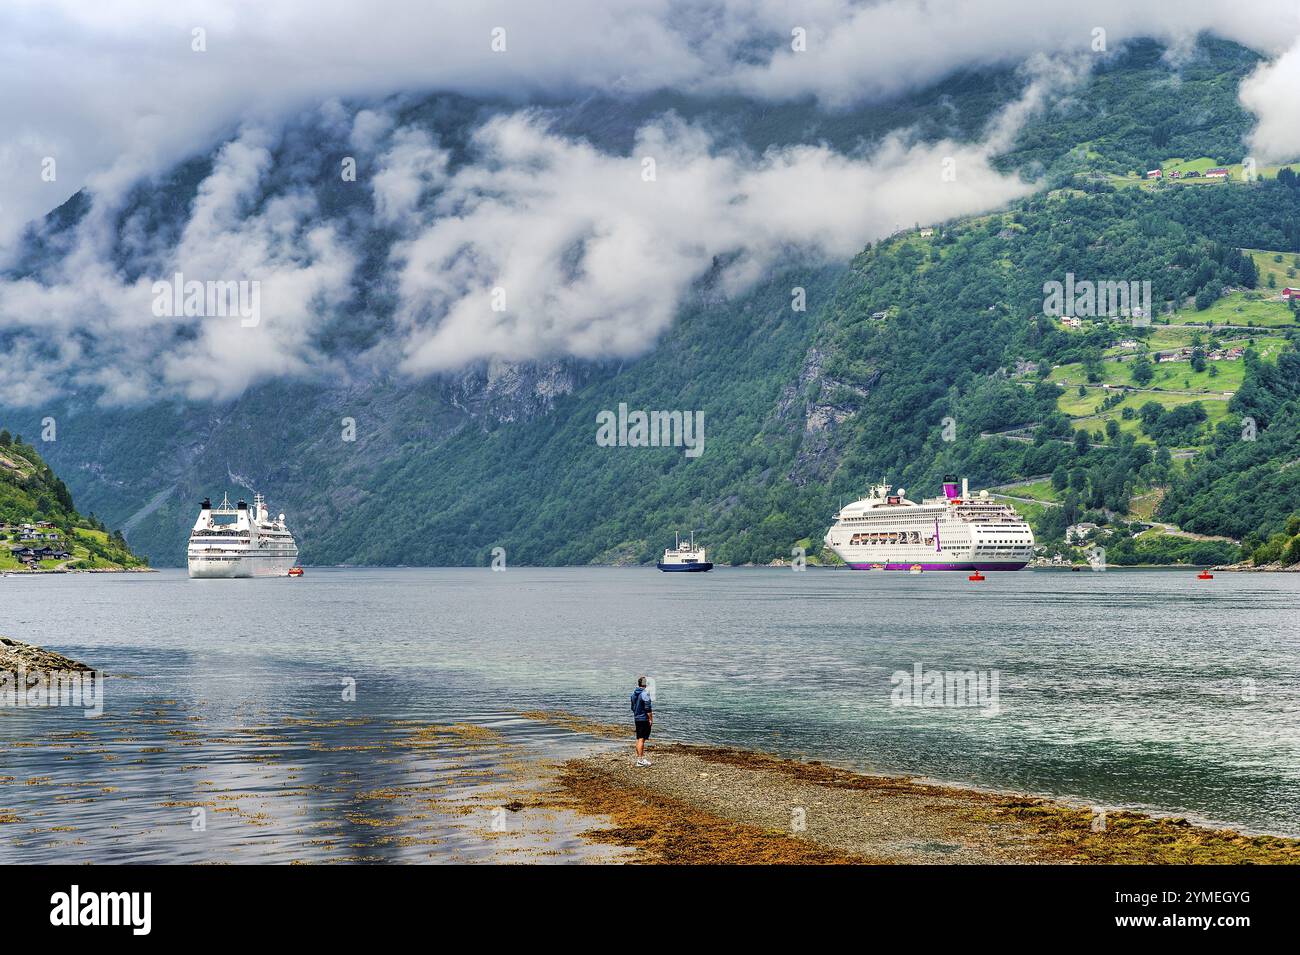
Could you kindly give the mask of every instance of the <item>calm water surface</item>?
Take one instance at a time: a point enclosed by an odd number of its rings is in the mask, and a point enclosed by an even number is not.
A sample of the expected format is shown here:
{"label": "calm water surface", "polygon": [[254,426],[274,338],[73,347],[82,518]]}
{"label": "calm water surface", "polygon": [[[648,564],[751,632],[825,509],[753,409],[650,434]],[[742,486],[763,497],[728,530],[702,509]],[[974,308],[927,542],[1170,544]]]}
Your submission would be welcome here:
{"label": "calm water surface", "polygon": [[[565,758],[595,743],[519,713],[560,709],[605,722],[624,722],[633,678],[644,671],[656,679],[656,735],[811,756],[867,770],[1075,798],[1096,805],[1176,812],[1252,830],[1300,834],[1300,575],[1229,575],[1203,582],[1187,571],[993,574],[978,584],[957,573],[920,575],[750,569],[675,576],[644,569],[510,569],[500,574],[485,569],[311,570],[300,580],[190,581],[181,573],[0,578],[0,633],[64,652],[110,672],[104,717],[86,720],[78,710],[0,710],[0,861],[194,861],[576,859],[594,852],[575,835],[583,823],[560,815],[525,825],[498,806],[529,780],[531,760]],[[891,705],[891,674],[917,666],[942,670],[998,671],[999,710]],[[430,724],[470,724],[435,738],[420,736]],[[344,701],[345,681],[355,680],[356,700]],[[194,829],[196,808],[206,814],[205,829]]]}

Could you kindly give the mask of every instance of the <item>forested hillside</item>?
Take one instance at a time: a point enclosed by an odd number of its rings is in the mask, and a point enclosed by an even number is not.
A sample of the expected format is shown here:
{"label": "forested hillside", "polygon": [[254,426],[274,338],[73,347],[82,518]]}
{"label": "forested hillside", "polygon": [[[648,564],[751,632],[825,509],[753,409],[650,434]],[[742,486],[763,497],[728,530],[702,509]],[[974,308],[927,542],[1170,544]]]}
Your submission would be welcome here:
{"label": "forested hillside", "polygon": [[[979,487],[1050,476],[1011,493],[1043,500],[1043,509],[1027,506],[1044,542],[1059,540],[1066,526],[1080,520],[1129,522],[1148,517],[1159,499],[1159,517],[1203,534],[1240,536],[1278,526],[1296,506],[1295,493],[1252,493],[1244,483],[1191,521],[1187,496],[1211,478],[1224,445],[1274,471],[1295,436],[1278,413],[1293,404],[1300,361],[1293,347],[1299,330],[1294,307],[1255,289],[1259,273],[1252,258],[1232,246],[1247,236],[1268,236],[1294,259],[1297,246],[1291,227],[1300,215],[1300,192],[1274,181],[1216,190],[1212,198],[1190,191],[1147,192],[1096,185],[1091,191],[1063,190],[1028,199],[1004,215],[954,225],[925,240],[911,236],[863,253],[838,289],[823,336],[824,369],[840,388],[833,399],[854,414],[842,439],[842,467],[852,474],[888,474],[904,486],[934,488],[944,472],[968,474]],[[1043,313],[1043,281],[1065,275],[1152,277],[1154,315],[1146,325],[1125,318],[1084,320],[1076,330]],[[1160,562],[1160,550],[1190,551],[1188,541],[1131,540],[1123,527],[1110,559],[1145,552],[1145,559]],[[1248,305],[1255,309],[1237,328],[1211,318]],[[1227,559],[1231,550],[1202,540],[1202,558]],[[1242,441],[1244,417],[1252,417],[1256,440]],[[944,441],[943,419],[953,420],[952,440]],[[1010,438],[989,433],[1019,427]]]}
{"label": "forested hillside", "polygon": [[[380,561],[389,546],[424,560],[485,561],[491,545],[504,546],[522,562],[650,561],[673,528],[697,528],[721,562],[763,562],[789,556],[792,544],[811,537],[814,552],[837,504],[880,476],[923,494],[935,493],[943,473],[965,474],[977,488],[1048,474],[1042,508],[1026,507],[1045,542],[1060,541],[1067,525],[1084,519],[1125,524],[1147,517],[1133,498],[1169,487],[1159,516],[1170,521],[1217,464],[1221,446],[1240,436],[1239,416],[1255,413],[1262,438],[1244,451],[1267,459],[1286,442],[1275,430],[1274,408],[1294,399],[1296,325],[1287,306],[1275,306],[1288,323],[1238,335],[1247,350],[1233,365],[1248,385],[1229,401],[1219,390],[1211,412],[1179,412],[1198,405],[1172,385],[1127,397],[1114,385],[1113,404],[1093,420],[1061,410],[1070,392],[1052,380],[1063,368],[1130,369],[1137,360],[1107,357],[1117,341],[1198,332],[1174,319],[1196,317],[1195,306],[1159,315],[1149,328],[1115,320],[1068,332],[1042,313],[1042,276],[1065,273],[1123,275],[1138,261],[1159,277],[1160,311],[1194,300],[1200,288],[1243,290],[1253,268],[1223,241],[1253,224],[1253,235],[1279,233],[1300,214],[1300,193],[1273,182],[1223,192],[1216,204],[1195,203],[1182,194],[1132,191],[1062,192],[1029,199],[1003,215],[951,225],[929,240],[907,235],[865,252],[844,273],[788,274],[724,313],[705,302],[687,313],[653,356],[558,401],[545,423],[462,431],[444,445],[416,450],[375,487],[376,500],[345,516],[327,540],[367,541],[357,556]],[[696,460],[675,449],[597,447],[596,415],[621,403],[644,409],[699,408],[705,412],[706,451]],[[1243,489],[1188,527],[1206,534],[1262,533],[1294,510],[1294,497],[1258,495],[1246,509],[1233,502]],[[1112,560],[1229,559],[1236,550],[1228,543],[1137,537],[1122,529]],[[789,288],[804,285],[816,307],[807,316],[789,310]],[[377,518],[396,501],[403,502],[398,535]],[[1161,374],[1191,374],[1189,362],[1166,362]],[[1018,440],[987,435],[1014,426],[1028,429]],[[1147,410],[1125,416],[1123,400]],[[945,418],[953,420],[952,440],[944,440]]]}
{"label": "forested hillside", "polygon": [[[1289,168],[1267,167],[1251,182],[1239,175],[1250,118],[1237,101],[1236,86],[1258,59],[1238,46],[1209,40],[1174,64],[1149,42],[1109,59],[1074,93],[1026,124],[999,163],[1037,182],[1037,192],[996,213],[949,222],[910,223],[841,265],[809,265],[793,257],[744,294],[727,294],[714,273],[698,283],[669,331],[641,358],[620,362],[565,359],[512,366],[495,362],[417,381],[374,369],[332,382],[287,382],[256,387],[234,401],[105,407],[85,395],[5,414],[26,429],[48,412],[60,421],[60,441],[49,451],[73,488],[158,562],[179,564],[196,500],[238,486],[263,491],[299,536],[307,563],[484,564],[497,546],[519,565],[651,562],[678,530],[694,530],[717,562],[744,563],[786,559],[802,545],[818,560],[821,537],[839,503],[883,477],[917,497],[933,495],[946,472],[1005,495],[1033,522],[1046,551],[1065,550],[1066,527],[1087,521],[1113,563],[1219,562],[1271,540],[1297,509],[1297,313],[1281,294],[1300,268],[1300,191]],[[798,109],[675,96],[626,103],[604,98],[553,108],[557,128],[621,149],[644,118],[668,108],[757,149],[816,135],[845,146],[909,126],[917,137],[969,139],[1025,82],[1009,71],[956,76],[921,95],[810,119]],[[392,236],[363,218],[354,196],[326,182],[310,138],[277,157],[286,174],[320,178],[320,206],[349,215],[369,270],[357,302],[382,314],[388,290],[377,275]],[[628,409],[703,412],[705,449],[697,458],[678,447],[605,447],[596,442],[598,415]],[[1142,316],[1096,315],[1070,325],[1045,310],[1044,283],[1067,278],[1150,283],[1152,301]],[[202,156],[141,191],[122,219],[165,231],[169,209],[185,208],[212,163]],[[407,109],[404,121],[425,124],[459,156],[470,120],[502,107],[455,97],[432,97]],[[329,338],[342,363],[386,328],[339,315]],[[61,251],[57,227],[32,244],[20,266],[35,273]],[[1161,165],[1198,174],[1155,182],[1142,174]],[[55,225],[74,223],[81,213],[76,199],[54,215]],[[1212,165],[1232,168],[1227,179],[1203,176]]]}
{"label": "forested hillside", "polygon": [[94,515],[82,516],[74,507],[72,496],[64,482],[54,474],[35,448],[7,430],[0,428],[0,569],[116,569],[143,566],[145,561],[133,555],[119,531],[110,532]]}

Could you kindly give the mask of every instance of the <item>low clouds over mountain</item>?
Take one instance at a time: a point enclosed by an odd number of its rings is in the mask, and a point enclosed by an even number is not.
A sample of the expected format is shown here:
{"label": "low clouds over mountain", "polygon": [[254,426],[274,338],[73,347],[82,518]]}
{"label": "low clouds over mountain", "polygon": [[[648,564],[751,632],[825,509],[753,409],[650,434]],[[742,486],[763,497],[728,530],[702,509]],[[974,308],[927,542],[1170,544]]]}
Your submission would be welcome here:
{"label": "low clouds over mountain", "polygon": [[[724,292],[739,292],[786,260],[841,261],[895,228],[994,208],[1033,188],[1021,176],[993,168],[1026,119],[1098,61],[1098,28],[1111,52],[1131,37],[1152,36],[1184,50],[1199,30],[1210,30],[1274,57],[1243,84],[1241,101],[1260,118],[1247,147],[1266,160],[1300,153],[1295,86],[1300,74],[1300,8],[1268,1],[1244,18],[1237,3],[1203,0],[1152,9],[1109,0],[1086,4],[895,0],[867,4],[817,0],[794,13],[779,3],[566,0],[559,4],[378,2],[81,4],[20,2],[0,11],[0,121],[10,133],[0,148],[0,240],[11,263],[30,262],[33,240],[51,239],[39,262],[0,279],[0,335],[12,369],[0,385],[0,402],[27,405],[66,390],[87,390],[109,403],[137,403],[170,396],[219,401],[272,378],[346,374],[349,361],[425,376],[485,360],[627,357],[652,346],[693,284],[711,274]],[[631,150],[613,150],[552,122],[552,107],[599,93],[635,98],[666,89],[690,96],[805,103],[810,114],[826,115],[923,87],[957,70],[991,65],[1018,67],[1026,85],[975,138],[920,136],[904,127],[848,150],[813,138],[755,150],[669,111],[637,123]],[[155,284],[178,273],[202,281],[258,281],[260,321],[156,314]],[[409,94],[461,93],[491,104],[450,142],[445,128],[409,117]],[[193,198],[180,206],[150,206],[150,186],[193,157],[207,157]],[[84,187],[90,207],[71,230],[19,231]],[[336,179],[343,156],[357,160],[359,199],[339,208],[325,197],[322,168]],[[340,326],[377,330],[345,357],[333,343]]]}

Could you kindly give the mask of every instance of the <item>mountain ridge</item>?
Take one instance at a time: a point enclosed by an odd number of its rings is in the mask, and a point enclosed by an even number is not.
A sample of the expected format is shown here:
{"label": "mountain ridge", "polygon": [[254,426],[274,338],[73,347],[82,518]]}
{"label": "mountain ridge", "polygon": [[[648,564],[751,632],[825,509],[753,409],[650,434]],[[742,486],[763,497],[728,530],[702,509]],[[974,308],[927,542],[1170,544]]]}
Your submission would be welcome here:
{"label": "mountain ridge", "polygon": [[[207,403],[171,399],[141,408],[104,409],[83,395],[51,403],[62,430],[55,456],[79,495],[122,524],[157,563],[179,564],[194,501],[215,493],[231,470],[256,480],[298,533],[306,563],[485,563],[498,545],[517,563],[587,563],[609,557],[649,563],[675,527],[700,527],[718,560],[746,564],[788,558],[797,541],[819,539],[837,499],[890,471],[898,484],[924,489],[950,470],[991,485],[1065,468],[1070,488],[1053,490],[1072,516],[1115,515],[1126,486],[1148,485],[1156,457],[1150,435],[1137,430],[1122,472],[1101,462],[1108,445],[1066,461],[1055,452],[1089,416],[1062,414],[1063,385],[1007,375],[1016,360],[1110,368],[1115,328],[1070,335],[1032,316],[1043,278],[1078,264],[1080,274],[1117,274],[1151,254],[1181,277],[1166,304],[1181,308],[1186,293],[1240,283],[1223,248],[1300,251],[1294,193],[1273,181],[1153,193],[1125,178],[1175,148],[1235,162],[1250,119],[1235,100],[1235,85],[1259,59],[1242,48],[1207,38],[1176,75],[1154,44],[1137,43],[1088,80],[1071,107],[1034,118],[999,162],[1038,176],[1044,189],[1002,211],[933,225],[938,235],[924,242],[912,227],[868,248],[847,264],[778,264],[747,293],[727,296],[706,275],[688,295],[673,325],[651,351],[633,360],[478,362],[463,371],[412,382],[381,368],[350,364],[339,382],[279,381],[257,386],[236,400]],[[818,130],[842,146],[861,145],[911,119],[921,135],[973,135],[1025,82],[1010,70],[956,77],[910,100],[823,117]],[[595,415],[622,402],[633,408],[703,410],[708,451],[693,463],[677,449],[598,448]],[[664,106],[652,96],[633,105],[602,97],[551,110],[557,129],[627,149],[631,130]],[[747,149],[805,139],[792,111],[666,98],[672,108],[714,126],[738,125]],[[432,98],[406,106],[403,123],[425,116],[456,159],[473,119],[494,108],[465,98]],[[201,156],[171,172],[154,198],[139,190],[123,213],[165,226],[211,165]],[[1168,124],[1144,140],[1100,122],[1115,95]],[[362,354],[387,327],[382,307],[377,325],[362,327],[341,315],[330,326],[330,342],[345,354]],[[20,266],[36,276],[85,202],[73,197]],[[1202,479],[1174,469],[1160,475],[1172,492],[1162,505],[1172,515],[1203,490]],[[1030,421],[1046,422],[1028,450],[977,435]],[[321,209],[356,214],[350,194],[322,184]],[[358,240],[363,260],[380,262],[379,231],[366,228]],[[382,303],[391,292],[380,282],[362,281],[356,302]],[[1032,517],[1051,543],[1063,534],[1047,507]],[[1284,518],[1272,504],[1256,510],[1251,535]],[[1291,398],[1274,382],[1261,386],[1276,417]],[[1221,453],[1205,428],[1222,424],[1221,414],[1196,434],[1207,460]],[[1073,225],[1097,216],[1091,247]],[[1156,547],[1141,532],[1123,538],[1134,551]],[[942,441],[942,421],[957,420],[958,441]],[[795,288],[805,290],[807,312],[790,309]],[[26,424],[35,412],[12,408],[8,419]],[[1283,329],[1269,339],[1289,348]],[[144,275],[144,263],[122,265]]]}

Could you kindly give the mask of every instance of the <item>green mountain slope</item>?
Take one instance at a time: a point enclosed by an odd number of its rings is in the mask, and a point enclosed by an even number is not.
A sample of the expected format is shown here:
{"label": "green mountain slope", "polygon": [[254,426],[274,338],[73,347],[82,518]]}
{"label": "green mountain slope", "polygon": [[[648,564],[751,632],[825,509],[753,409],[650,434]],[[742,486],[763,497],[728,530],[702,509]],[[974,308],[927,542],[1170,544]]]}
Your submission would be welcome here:
{"label": "green mountain slope", "polygon": [[[1061,105],[1028,123],[1001,163],[1042,179],[1044,190],[1002,212],[893,236],[839,266],[807,268],[794,260],[737,299],[705,281],[652,352],[626,363],[551,362],[410,383],[368,370],[343,383],[279,383],[221,405],[161,404],[129,409],[103,409],[84,397],[56,403],[61,439],[50,452],[83,501],[125,527],[132,542],[160,563],[179,563],[198,499],[254,484],[288,515],[308,563],[485,564],[496,546],[519,564],[650,562],[679,530],[695,529],[718,562],[786,560],[801,541],[815,554],[835,507],[883,476],[918,496],[935,493],[942,474],[956,472],[1018,500],[1046,545],[1064,547],[1065,527],[1083,519],[1100,524],[1111,562],[1220,561],[1237,556],[1234,539],[1267,540],[1297,507],[1284,471],[1300,455],[1294,446],[1297,321],[1277,292],[1300,252],[1300,191],[1268,169],[1262,181],[1152,185],[1130,175],[1178,156],[1239,163],[1251,119],[1236,100],[1237,85],[1258,59],[1237,46],[1209,40],[1173,65],[1154,44],[1137,44],[1109,60]],[[1022,83],[1005,73],[955,79],[908,100],[807,120],[803,111],[716,100],[593,101],[555,113],[558,128],[619,149],[644,118],[668,107],[757,149],[819,135],[843,148],[912,122],[924,136],[969,137]],[[1071,275],[1093,280],[1151,281],[1151,325],[1104,317],[1070,328],[1044,313],[1044,283]],[[681,448],[604,447],[597,443],[597,416],[620,408],[704,413],[704,452],[692,458]],[[129,213],[164,228],[204,174],[201,158],[140,195]],[[489,105],[435,97],[411,109],[404,121],[426,120],[451,145]],[[311,171],[327,211],[354,201],[299,155],[285,169]],[[334,345],[360,348],[384,330],[342,319]],[[380,234],[361,232],[361,251],[376,264],[387,254]],[[51,240],[28,251],[31,268],[59,246]],[[385,293],[378,280],[357,294],[371,307]],[[29,428],[39,415],[18,409],[8,419]],[[1256,441],[1240,440],[1244,416],[1256,422]],[[807,311],[792,309],[795,288],[805,291]],[[75,201],[58,214],[74,221]]]}
{"label": "green mountain slope", "polygon": [[[526,564],[652,559],[674,528],[697,528],[721,562],[751,562],[787,557],[800,538],[819,540],[837,503],[881,475],[920,493],[934,493],[944,472],[959,472],[981,487],[1064,470],[1070,487],[1035,518],[1045,541],[1059,540],[1067,524],[1087,516],[1137,520],[1129,502],[1136,493],[1172,485],[1163,510],[1173,514],[1209,469],[1232,426],[1172,412],[1077,440],[1078,424],[1060,408],[1067,392],[1043,375],[1011,376],[1017,361],[1044,370],[1070,362],[1098,363],[1114,341],[1164,332],[1163,316],[1149,329],[1118,320],[1073,334],[1041,315],[1043,274],[1123,275],[1136,261],[1163,277],[1156,297],[1182,303],[1206,284],[1239,282],[1240,254],[1218,241],[1252,218],[1262,232],[1300,215],[1300,193],[1272,182],[1232,191],[1231,226],[1183,195],[1122,192],[1037,196],[1004,215],[952,225],[933,240],[903,237],[866,252],[846,271],[784,275],[735,307],[690,309],[653,355],[558,402],[550,416],[525,424],[463,430],[446,443],[410,448],[401,465],[379,474],[373,495],[324,535],[318,547],[325,558],[381,561],[395,549],[406,562],[483,563],[496,545]],[[703,410],[707,449],[695,460],[676,448],[597,447],[597,415],[622,403],[633,409]],[[1246,376],[1240,408],[1261,388],[1285,406],[1297,364],[1294,326],[1257,333],[1236,368]],[[1240,518],[1227,528],[1210,516],[1188,525],[1205,533],[1259,531],[1286,518],[1291,506],[1261,497],[1246,511],[1224,502]],[[1253,447],[1267,469],[1291,446],[1272,431],[1287,421],[1258,412],[1266,439]],[[1119,544],[1115,557],[1161,561],[1153,540]],[[790,288],[807,286],[813,308],[807,315],[790,311]],[[1200,556],[1213,561],[1233,557],[1231,545],[1199,542]],[[1031,427],[1024,442],[986,435],[1017,425]],[[1205,463],[1171,454],[1185,448],[1204,449]],[[1180,559],[1191,559],[1192,544],[1170,541]],[[1152,390],[1145,401],[1161,411],[1166,395]],[[945,418],[954,424],[952,440],[944,440]],[[1272,361],[1256,357],[1268,345]]]}
{"label": "green mountain slope", "polygon": [[[119,531],[111,533],[93,516],[84,517],[75,510],[69,489],[53,472],[34,448],[6,430],[0,430],[0,569],[53,569],[63,567],[79,569],[118,569],[144,566],[146,562],[133,554]],[[28,551],[33,552],[31,559],[23,559]]]}

